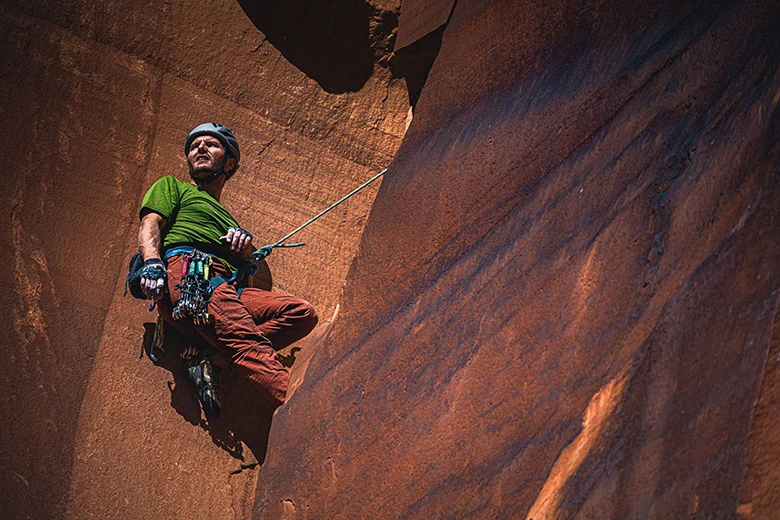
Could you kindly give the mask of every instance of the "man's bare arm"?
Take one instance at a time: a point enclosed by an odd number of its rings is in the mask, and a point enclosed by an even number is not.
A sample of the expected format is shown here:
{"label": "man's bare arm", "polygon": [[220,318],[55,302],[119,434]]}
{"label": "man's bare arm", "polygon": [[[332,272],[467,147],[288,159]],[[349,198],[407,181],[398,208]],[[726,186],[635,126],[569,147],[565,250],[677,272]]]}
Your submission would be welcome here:
{"label": "man's bare arm", "polygon": [[157,213],[151,212],[142,217],[138,235],[138,250],[141,254],[144,260],[151,258],[160,258],[161,234],[162,230],[168,221]]}
{"label": "man's bare arm", "polygon": [[[163,229],[168,221],[157,213],[151,212],[143,216],[141,220],[138,236],[138,249],[142,257],[145,262],[151,259],[160,259],[161,237]],[[165,278],[150,279],[142,276],[140,285],[142,290],[148,298],[158,300],[161,298],[164,292]]]}

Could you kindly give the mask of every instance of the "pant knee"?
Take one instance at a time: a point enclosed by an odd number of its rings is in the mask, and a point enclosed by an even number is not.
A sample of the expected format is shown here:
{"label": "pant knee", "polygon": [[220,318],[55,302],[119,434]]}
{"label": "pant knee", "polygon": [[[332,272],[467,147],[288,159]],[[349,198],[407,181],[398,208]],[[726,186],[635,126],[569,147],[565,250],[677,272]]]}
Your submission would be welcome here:
{"label": "pant knee", "polygon": [[299,325],[303,331],[305,329],[305,335],[310,333],[314,329],[318,322],[318,315],[316,310],[312,304],[302,299],[295,314],[299,317]]}

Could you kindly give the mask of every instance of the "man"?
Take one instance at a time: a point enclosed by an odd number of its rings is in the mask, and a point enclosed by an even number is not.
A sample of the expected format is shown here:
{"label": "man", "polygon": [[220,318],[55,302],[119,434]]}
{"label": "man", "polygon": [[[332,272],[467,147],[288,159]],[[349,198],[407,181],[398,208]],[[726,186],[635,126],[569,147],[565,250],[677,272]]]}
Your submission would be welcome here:
{"label": "man", "polygon": [[[253,252],[252,235],[240,226],[219,201],[225,184],[238,169],[240,157],[238,142],[227,127],[207,122],[194,128],[186,138],[185,149],[191,182],[185,183],[170,175],[159,179],[144,196],[140,212],[141,223],[138,236],[139,251],[144,261],[140,274],[140,287],[147,298],[155,300],[161,317],[186,336],[203,339],[220,352],[277,407],[285,401],[289,375],[277,358],[276,351],[306,336],[318,322],[314,307],[304,300],[251,287],[241,288],[237,282],[221,283],[204,296],[208,306],[199,312],[191,310],[193,295],[189,283],[191,276],[184,279],[183,267],[187,264],[190,273],[197,272],[193,264],[200,257],[199,269],[217,277],[228,278]],[[217,416],[221,408],[216,371],[204,348],[187,348],[183,356],[207,415]]]}

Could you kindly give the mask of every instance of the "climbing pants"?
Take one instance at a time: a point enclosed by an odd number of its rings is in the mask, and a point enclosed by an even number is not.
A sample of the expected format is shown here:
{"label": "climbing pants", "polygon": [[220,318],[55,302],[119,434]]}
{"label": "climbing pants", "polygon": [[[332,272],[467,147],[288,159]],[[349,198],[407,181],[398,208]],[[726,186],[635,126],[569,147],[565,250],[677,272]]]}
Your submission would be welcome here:
{"label": "climbing pants", "polygon": [[[317,325],[318,318],[315,310],[309,302],[296,297],[249,287],[243,289],[240,296],[233,284],[224,283],[217,287],[211,296],[208,311],[214,318],[214,325],[195,325],[190,318],[176,320],[172,319],[172,307],[181,295],[175,287],[181,281],[182,255],[177,255],[168,259],[168,286],[171,301],[159,301],[158,308],[162,317],[181,333],[190,337],[201,336],[228,358],[238,371],[250,379],[272,404],[279,406],[285,401],[290,375],[276,356],[276,351],[306,336]],[[227,276],[229,271],[216,259],[212,265],[212,276]]]}

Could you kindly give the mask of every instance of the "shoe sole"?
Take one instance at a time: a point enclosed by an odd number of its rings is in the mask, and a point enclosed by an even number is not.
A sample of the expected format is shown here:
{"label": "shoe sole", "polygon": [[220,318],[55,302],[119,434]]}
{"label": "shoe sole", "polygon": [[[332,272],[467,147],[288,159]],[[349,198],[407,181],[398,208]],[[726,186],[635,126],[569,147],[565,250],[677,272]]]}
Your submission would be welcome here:
{"label": "shoe sole", "polygon": [[219,416],[221,412],[221,404],[216,390],[217,382],[217,376],[214,368],[208,358],[203,358],[198,363],[188,367],[189,376],[195,386],[197,396],[208,419],[209,418],[215,418]]}

